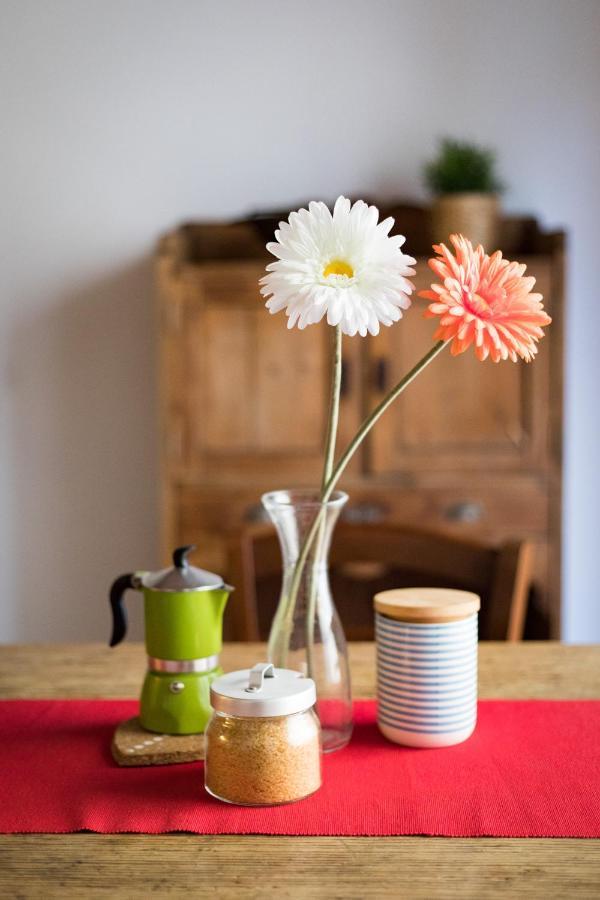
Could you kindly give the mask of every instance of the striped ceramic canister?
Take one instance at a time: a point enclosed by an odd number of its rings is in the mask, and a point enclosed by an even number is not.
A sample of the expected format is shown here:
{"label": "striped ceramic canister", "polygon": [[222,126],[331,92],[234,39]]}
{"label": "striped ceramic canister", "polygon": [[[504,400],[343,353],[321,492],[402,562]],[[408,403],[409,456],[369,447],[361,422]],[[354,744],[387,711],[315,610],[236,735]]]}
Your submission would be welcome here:
{"label": "striped ceramic canister", "polygon": [[479,596],[469,592],[432,588],[387,590],[375,596],[375,623],[377,658],[378,725],[382,733],[393,742],[416,747],[436,747],[453,745],[466,740],[475,729],[477,710],[477,652]]}

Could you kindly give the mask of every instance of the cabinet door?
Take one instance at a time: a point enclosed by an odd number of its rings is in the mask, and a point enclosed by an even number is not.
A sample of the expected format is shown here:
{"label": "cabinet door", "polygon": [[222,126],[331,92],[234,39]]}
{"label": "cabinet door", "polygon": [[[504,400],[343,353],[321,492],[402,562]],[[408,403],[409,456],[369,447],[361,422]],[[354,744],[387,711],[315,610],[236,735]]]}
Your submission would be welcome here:
{"label": "cabinet door", "polygon": [[[324,323],[301,331],[287,328],[284,314],[270,315],[264,307],[257,283],[265,267],[253,262],[202,265],[186,272],[179,297],[180,311],[170,317],[175,333],[171,340],[173,405],[181,427],[180,464],[189,473],[228,475],[246,472],[253,477],[264,475],[273,486],[305,482],[318,484],[321,469],[329,396],[331,332]],[[343,400],[351,415],[357,404],[348,390]],[[178,303],[172,295],[167,302]]]}
{"label": "cabinet door", "polygon": [[[372,472],[389,473],[405,470],[458,469],[463,468],[486,470],[513,468],[542,460],[548,420],[548,369],[550,336],[541,341],[539,356],[533,365],[523,363],[478,361],[472,350],[453,358],[448,349],[438,356],[385,414],[372,433],[369,446],[369,465]],[[375,405],[421,357],[432,344],[435,322],[422,316],[428,302],[413,295],[416,299],[401,321],[369,341],[369,389],[371,406]],[[551,308],[549,263],[544,260],[530,259],[528,269],[537,279],[537,289],[544,294],[547,308]],[[415,281],[417,290],[426,289],[435,277],[424,260],[420,260]]]}

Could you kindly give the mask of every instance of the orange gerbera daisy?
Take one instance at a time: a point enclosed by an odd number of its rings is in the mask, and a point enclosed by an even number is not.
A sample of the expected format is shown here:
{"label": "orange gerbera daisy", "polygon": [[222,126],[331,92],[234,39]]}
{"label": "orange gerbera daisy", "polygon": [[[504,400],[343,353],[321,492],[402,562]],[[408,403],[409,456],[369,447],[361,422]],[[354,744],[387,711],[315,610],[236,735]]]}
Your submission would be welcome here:
{"label": "orange gerbera daisy", "polygon": [[447,341],[452,340],[451,351],[453,355],[461,354],[474,343],[476,355],[483,361],[489,356],[494,362],[510,358],[514,362],[520,357],[529,363],[537,352],[537,341],[544,336],[542,327],[552,322],[543,307],[541,294],[531,293],[536,279],[532,277],[524,277],[525,265],[503,259],[500,250],[488,256],[480,244],[475,250],[470,241],[460,235],[451,235],[450,240],[455,249],[456,256],[443,244],[432,246],[437,256],[429,260],[429,266],[442,280],[444,284],[431,284],[431,290],[419,291],[419,296],[432,300],[425,315],[431,318],[440,317],[439,327],[435,334],[436,339]]}

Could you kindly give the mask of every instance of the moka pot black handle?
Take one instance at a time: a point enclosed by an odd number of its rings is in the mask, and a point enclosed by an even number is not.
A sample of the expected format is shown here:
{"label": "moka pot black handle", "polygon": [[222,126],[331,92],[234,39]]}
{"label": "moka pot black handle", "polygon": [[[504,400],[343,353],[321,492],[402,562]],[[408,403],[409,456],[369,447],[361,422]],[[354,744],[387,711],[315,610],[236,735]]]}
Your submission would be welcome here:
{"label": "moka pot black handle", "polygon": [[109,644],[112,647],[120,643],[126,635],[127,627],[127,616],[125,608],[123,604],[123,598],[126,590],[135,587],[134,582],[134,573],[128,573],[117,578],[112,584],[109,595],[113,618],[113,629],[111,638]]}

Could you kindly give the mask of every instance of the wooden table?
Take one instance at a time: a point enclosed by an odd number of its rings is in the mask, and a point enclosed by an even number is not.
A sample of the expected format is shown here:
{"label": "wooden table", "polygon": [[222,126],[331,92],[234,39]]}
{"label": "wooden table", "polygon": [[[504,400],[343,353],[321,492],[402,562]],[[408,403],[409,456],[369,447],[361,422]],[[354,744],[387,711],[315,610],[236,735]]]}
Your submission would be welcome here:
{"label": "wooden table", "polygon": [[[73,834],[0,836],[0,896],[14,898],[136,898],[160,897],[255,898],[276,897],[327,898],[406,897],[415,898],[452,897],[469,898],[510,897],[553,898],[600,897],[600,841],[544,839],[456,839],[421,837],[365,838],[163,835],[115,835]],[[126,643],[112,650],[97,644],[79,645],[0,646],[0,697],[134,697],[138,692],[144,667],[143,647]],[[480,648],[480,695],[485,698],[600,698],[600,647],[529,644],[482,644]],[[368,643],[351,645],[351,662],[355,696],[374,695],[374,647]],[[228,645],[221,658],[226,669],[245,667],[264,657],[262,645]]]}

